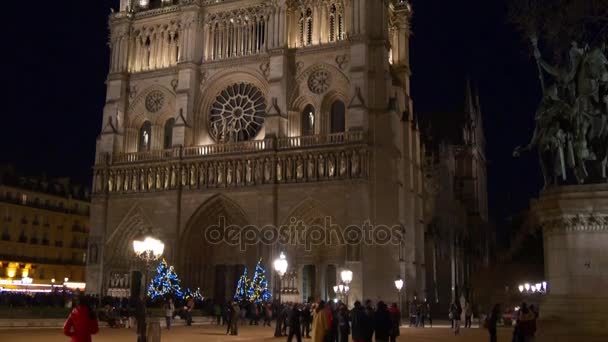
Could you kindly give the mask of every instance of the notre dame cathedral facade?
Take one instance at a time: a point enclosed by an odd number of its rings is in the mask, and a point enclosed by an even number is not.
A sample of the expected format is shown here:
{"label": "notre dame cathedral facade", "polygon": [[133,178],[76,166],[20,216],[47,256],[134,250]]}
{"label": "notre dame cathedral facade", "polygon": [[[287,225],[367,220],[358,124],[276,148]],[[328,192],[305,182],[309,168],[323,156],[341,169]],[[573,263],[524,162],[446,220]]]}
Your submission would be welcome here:
{"label": "notre dame cathedral facade", "polygon": [[[333,288],[340,280],[340,271],[347,268],[353,271],[350,298],[397,300],[394,278],[403,277],[408,298],[425,296],[423,150],[410,99],[409,39],[412,9],[406,0],[121,0],[119,9],[109,17],[111,60],[102,128],[97,142],[87,279],[87,292],[105,295],[129,295],[138,289],[138,266],[132,254],[131,241],[147,233],[166,243],[164,256],[188,286],[201,288],[204,296],[222,301],[233,296],[235,284],[244,267],[252,268],[261,256],[268,269],[281,250],[286,254],[290,265],[281,287],[283,294],[300,301],[310,297],[334,298]],[[349,226],[380,225],[402,228],[402,238],[385,245],[364,242],[319,244],[307,249],[300,245],[257,242],[245,249],[226,243],[210,243],[204,234],[207,228],[220,223],[233,226],[287,226],[299,223],[306,227],[330,222],[341,233]],[[274,274],[270,282],[274,288],[279,280]]]}

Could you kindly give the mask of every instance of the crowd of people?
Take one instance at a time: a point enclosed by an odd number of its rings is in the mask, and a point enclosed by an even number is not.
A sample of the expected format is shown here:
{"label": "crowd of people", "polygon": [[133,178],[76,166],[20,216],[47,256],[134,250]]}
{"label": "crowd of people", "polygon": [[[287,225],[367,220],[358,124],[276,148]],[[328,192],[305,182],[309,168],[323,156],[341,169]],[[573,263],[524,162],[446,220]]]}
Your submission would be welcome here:
{"label": "crowd of people", "polygon": [[[396,303],[389,306],[382,301],[375,303],[369,300],[363,304],[357,300],[350,311],[343,302],[287,303],[272,302],[258,303],[229,301],[223,305],[212,301],[196,302],[191,298],[183,300],[167,299],[159,304],[166,321],[166,328],[170,329],[174,319],[178,316],[185,320],[187,325],[191,325],[194,310],[200,310],[209,314],[215,324],[226,326],[226,334],[238,335],[240,325],[259,325],[271,327],[271,322],[276,321],[275,336],[286,336],[288,342],[310,338],[314,342],[342,342],[349,341],[349,336],[354,342],[383,341],[397,341],[402,316]],[[38,307],[42,306],[71,307],[72,311],[63,331],[75,341],[91,341],[81,337],[88,331],[89,335],[98,330],[98,321],[106,322],[110,327],[135,327],[139,335],[145,336],[145,324],[149,302],[142,296],[138,298],[101,298],[94,296],[85,296],[77,293],[69,295],[59,293],[45,294],[6,293],[0,293],[0,305],[7,307]],[[514,325],[512,342],[533,342],[536,334],[536,324],[539,314],[535,306],[522,303],[512,315]],[[466,329],[472,327],[473,306],[467,301],[463,308],[458,301],[451,303],[448,313],[454,333],[459,335],[462,318]],[[406,307],[409,312],[409,327],[425,327],[427,320],[432,327],[431,308],[427,302],[421,303],[414,301],[408,303]],[[497,327],[503,319],[501,307],[497,303],[483,321],[483,327],[488,330],[490,342],[497,342]]]}

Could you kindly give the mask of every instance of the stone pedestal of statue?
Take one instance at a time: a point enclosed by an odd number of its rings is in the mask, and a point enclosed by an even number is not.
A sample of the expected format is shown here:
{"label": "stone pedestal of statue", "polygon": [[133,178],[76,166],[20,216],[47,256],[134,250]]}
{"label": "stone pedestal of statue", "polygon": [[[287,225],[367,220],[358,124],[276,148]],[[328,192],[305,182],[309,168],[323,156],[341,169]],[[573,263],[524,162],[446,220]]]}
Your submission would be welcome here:
{"label": "stone pedestal of statue", "polygon": [[533,208],[543,227],[545,266],[545,276],[547,280],[549,293],[541,303],[537,335],[537,340],[554,342],[565,341],[608,341],[608,184],[561,186],[545,190]]}

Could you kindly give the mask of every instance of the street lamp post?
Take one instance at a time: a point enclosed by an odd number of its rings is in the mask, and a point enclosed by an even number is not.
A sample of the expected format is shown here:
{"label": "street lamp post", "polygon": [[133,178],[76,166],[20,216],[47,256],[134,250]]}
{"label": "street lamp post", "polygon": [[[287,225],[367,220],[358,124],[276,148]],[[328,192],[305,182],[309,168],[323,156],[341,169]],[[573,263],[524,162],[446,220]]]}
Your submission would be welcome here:
{"label": "street lamp post", "polygon": [[340,272],[342,282],[344,285],[342,289],[346,299],[346,306],[348,309],[349,303],[349,297],[350,284],[352,281],[353,277],[353,273],[350,269],[345,269]]}
{"label": "street lamp post", "polygon": [[398,297],[400,314],[400,318],[401,320],[402,310],[402,305],[401,290],[402,290],[404,285],[404,281],[401,277],[397,277],[395,281],[394,282],[396,288],[398,292]]}
{"label": "street lamp post", "polygon": [[280,316],[281,294],[281,287],[282,279],[286,272],[288,267],[288,262],[284,253],[281,252],[279,257],[274,262],[274,268],[279,276],[279,280],[277,288],[278,290],[278,296],[277,294],[279,305],[279,311],[277,315],[277,319],[274,337],[281,337],[282,335],[280,320]]}
{"label": "street lamp post", "polygon": [[[148,236],[143,240],[133,240],[133,250],[136,258],[144,264],[144,268],[143,293],[145,294],[150,268],[154,262],[160,259],[164,251],[164,245],[161,241]],[[145,342],[149,330],[147,326],[146,329],[138,330],[144,336],[141,336]],[[152,322],[148,322],[149,326]]]}

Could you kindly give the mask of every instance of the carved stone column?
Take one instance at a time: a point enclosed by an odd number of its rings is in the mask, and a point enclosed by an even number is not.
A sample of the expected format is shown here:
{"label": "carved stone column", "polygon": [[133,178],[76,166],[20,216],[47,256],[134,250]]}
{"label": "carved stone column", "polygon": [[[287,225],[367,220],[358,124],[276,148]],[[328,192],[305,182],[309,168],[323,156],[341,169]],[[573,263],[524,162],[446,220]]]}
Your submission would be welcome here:
{"label": "carved stone column", "polygon": [[545,262],[545,272],[549,293],[540,305],[540,316],[538,336],[540,341],[608,341],[608,290],[608,255],[606,251],[608,244],[608,184],[592,185],[563,186],[544,191],[533,209],[543,227]]}

